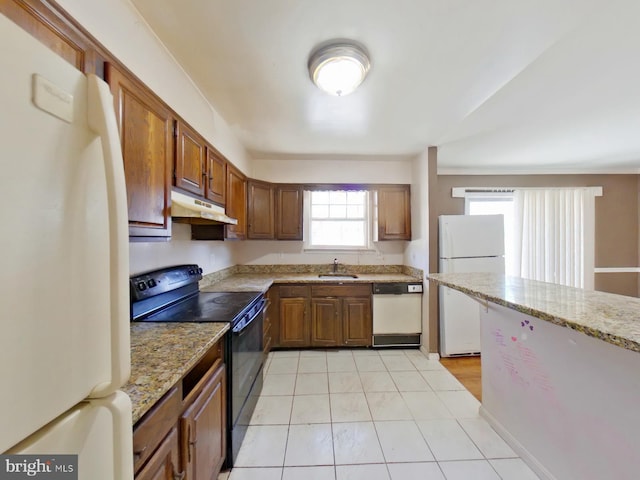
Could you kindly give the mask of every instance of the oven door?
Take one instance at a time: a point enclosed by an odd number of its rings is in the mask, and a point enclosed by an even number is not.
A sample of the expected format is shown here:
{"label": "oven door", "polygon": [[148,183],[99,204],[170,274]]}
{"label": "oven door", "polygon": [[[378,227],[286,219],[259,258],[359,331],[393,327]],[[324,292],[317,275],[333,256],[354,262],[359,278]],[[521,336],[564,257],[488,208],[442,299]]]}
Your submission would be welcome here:
{"label": "oven door", "polygon": [[264,361],[263,342],[263,321],[265,300],[261,299],[258,307],[253,309],[250,317],[242,320],[230,331],[231,395],[230,421],[232,458],[230,464],[234,461],[256,405],[257,401],[262,389],[262,369]]}

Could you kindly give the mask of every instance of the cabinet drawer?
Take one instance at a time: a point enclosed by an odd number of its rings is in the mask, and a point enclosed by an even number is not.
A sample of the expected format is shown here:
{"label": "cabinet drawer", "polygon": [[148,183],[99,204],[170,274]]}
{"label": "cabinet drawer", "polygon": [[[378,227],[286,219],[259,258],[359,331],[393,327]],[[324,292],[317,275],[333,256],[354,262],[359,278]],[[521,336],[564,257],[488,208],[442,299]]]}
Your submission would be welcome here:
{"label": "cabinet drawer", "polygon": [[137,472],[148,459],[165,436],[171,427],[175,425],[180,411],[181,401],[180,394],[178,388],[173,388],[137,423],[133,433],[133,442],[134,470]]}
{"label": "cabinet drawer", "polygon": [[311,293],[312,297],[323,297],[334,296],[343,297],[366,296],[371,296],[371,284],[354,284],[352,285],[313,285],[311,288]]}
{"label": "cabinet drawer", "polygon": [[283,285],[279,287],[279,293],[281,298],[294,297],[309,297],[309,285]]}

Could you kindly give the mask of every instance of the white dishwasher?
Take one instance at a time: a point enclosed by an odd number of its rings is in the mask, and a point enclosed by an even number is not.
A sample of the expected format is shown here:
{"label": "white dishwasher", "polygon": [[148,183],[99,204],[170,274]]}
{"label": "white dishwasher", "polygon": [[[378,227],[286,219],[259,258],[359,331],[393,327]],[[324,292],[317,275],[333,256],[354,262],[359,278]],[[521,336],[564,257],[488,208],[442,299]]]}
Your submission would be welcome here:
{"label": "white dishwasher", "polygon": [[422,297],[423,287],[422,283],[393,282],[395,283],[374,283],[372,300],[373,320],[373,347],[404,346],[419,346],[421,341],[422,319]]}

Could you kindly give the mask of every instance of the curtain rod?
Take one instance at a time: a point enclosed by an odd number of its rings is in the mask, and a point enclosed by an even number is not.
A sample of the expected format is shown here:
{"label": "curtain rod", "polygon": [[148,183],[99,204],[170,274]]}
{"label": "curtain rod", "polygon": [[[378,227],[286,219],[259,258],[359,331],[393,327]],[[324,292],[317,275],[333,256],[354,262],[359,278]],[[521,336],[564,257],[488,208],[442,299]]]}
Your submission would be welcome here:
{"label": "curtain rod", "polygon": [[512,193],[518,190],[549,190],[572,189],[593,189],[595,196],[603,196],[603,186],[585,186],[583,187],[452,187],[452,198],[463,198],[470,193]]}

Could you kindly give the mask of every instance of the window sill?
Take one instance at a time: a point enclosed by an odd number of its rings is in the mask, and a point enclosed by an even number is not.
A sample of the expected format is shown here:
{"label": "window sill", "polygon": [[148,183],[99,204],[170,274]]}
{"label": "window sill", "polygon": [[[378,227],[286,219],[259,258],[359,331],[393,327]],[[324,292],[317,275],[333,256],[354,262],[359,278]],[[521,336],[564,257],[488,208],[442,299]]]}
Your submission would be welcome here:
{"label": "window sill", "polygon": [[342,253],[348,253],[371,254],[375,254],[379,252],[374,248],[358,247],[351,248],[345,247],[304,247],[303,250],[304,253],[327,253],[331,252]]}

